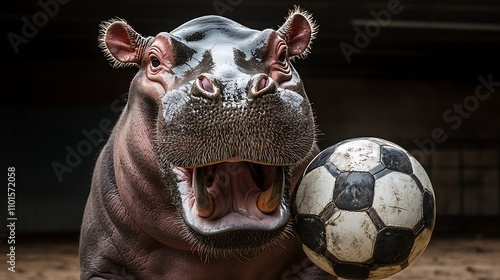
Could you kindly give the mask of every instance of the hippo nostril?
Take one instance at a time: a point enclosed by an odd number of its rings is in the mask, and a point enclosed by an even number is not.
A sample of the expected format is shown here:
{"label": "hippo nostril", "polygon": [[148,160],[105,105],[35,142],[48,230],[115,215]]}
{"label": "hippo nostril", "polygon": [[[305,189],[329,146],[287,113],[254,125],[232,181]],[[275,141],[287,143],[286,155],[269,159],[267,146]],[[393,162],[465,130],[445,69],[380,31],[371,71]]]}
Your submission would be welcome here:
{"label": "hippo nostril", "polygon": [[208,74],[203,74],[198,76],[198,77],[195,81],[191,89],[191,94],[202,97],[207,98],[215,98],[220,94],[220,90],[216,80],[212,75]]}
{"label": "hippo nostril", "polygon": [[259,81],[257,85],[256,90],[257,92],[262,90],[269,84],[269,80],[267,76],[263,76]]}
{"label": "hippo nostril", "polygon": [[248,98],[250,99],[254,99],[268,93],[272,93],[276,91],[276,87],[277,87],[276,83],[272,78],[265,74],[257,74],[250,79],[248,90]]}
{"label": "hippo nostril", "polygon": [[214,92],[214,89],[212,84],[206,76],[201,76],[199,77],[198,78],[199,82],[201,87],[202,88],[206,91],[212,93]]}

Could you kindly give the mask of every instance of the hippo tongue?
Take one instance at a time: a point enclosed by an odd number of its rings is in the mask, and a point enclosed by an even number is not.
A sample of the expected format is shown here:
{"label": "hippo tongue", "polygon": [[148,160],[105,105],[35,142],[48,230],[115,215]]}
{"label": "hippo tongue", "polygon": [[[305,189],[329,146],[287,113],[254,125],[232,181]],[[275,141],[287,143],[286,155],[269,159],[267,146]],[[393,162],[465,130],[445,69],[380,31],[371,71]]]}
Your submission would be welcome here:
{"label": "hippo tongue", "polygon": [[284,172],[282,167],[263,165],[247,162],[224,162],[207,166],[193,168],[192,185],[194,192],[197,215],[204,218],[216,219],[220,218],[231,212],[236,212],[250,217],[256,208],[265,214],[273,213],[280,205],[284,187]]}

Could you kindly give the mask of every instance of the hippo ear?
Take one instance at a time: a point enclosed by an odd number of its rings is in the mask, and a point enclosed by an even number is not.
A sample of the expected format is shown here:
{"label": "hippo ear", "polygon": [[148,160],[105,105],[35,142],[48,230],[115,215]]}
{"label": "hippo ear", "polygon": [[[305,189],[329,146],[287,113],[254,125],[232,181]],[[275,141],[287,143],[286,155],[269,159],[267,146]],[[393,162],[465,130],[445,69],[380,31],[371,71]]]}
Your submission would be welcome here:
{"label": "hippo ear", "polygon": [[284,38],[288,46],[288,53],[290,58],[305,58],[310,51],[312,41],[316,35],[318,27],[309,12],[303,10],[296,5],[293,10],[291,10],[285,22],[278,30],[279,35]]}
{"label": "hippo ear", "polygon": [[147,39],[142,36],[134,30],[122,19],[113,19],[113,20],[102,22],[100,26],[101,27],[99,39],[99,45],[105,55],[112,64],[114,68],[133,66],[137,66],[140,64],[145,47]]}

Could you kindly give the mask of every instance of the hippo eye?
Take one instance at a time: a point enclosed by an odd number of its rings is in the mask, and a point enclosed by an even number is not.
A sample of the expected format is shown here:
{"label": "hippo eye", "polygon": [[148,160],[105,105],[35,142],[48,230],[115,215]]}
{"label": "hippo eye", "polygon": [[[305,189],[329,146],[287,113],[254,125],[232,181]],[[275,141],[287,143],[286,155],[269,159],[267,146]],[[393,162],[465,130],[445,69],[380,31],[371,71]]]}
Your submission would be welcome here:
{"label": "hippo eye", "polygon": [[158,58],[153,56],[152,58],[151,56],[151,62],[152,66],[156,68],[156,67],[160,66],[161,63],[160,62]]}

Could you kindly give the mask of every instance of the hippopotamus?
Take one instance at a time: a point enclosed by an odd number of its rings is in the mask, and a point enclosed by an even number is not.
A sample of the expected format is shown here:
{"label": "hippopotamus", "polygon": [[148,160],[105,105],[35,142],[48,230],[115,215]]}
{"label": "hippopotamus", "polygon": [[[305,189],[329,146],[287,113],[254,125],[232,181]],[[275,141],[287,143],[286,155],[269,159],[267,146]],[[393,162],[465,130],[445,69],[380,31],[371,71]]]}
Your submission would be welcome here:
{"label": "hippopotamus", "polygon": [[80,249],[81,279],[330,279],[328,275],[307,259],[298,240],[294,235],[291,199],[295,186],[307,164],[318,153],[314,116],[301,79],[292,64],[294,59],[304,58],[308,53],[316,33],[316,25],[308,12],[296,8],[290,12],[283,25],[277,29],[254,30],[221,16],[205,16],[191,20],[171,31],[147,37],[141,35],[122,19],[113,19],[102,24],[99,40],[102,49],[114,67],[136,66],[139,70],[131,81],[127,103],[96,162],[81,228]]}

